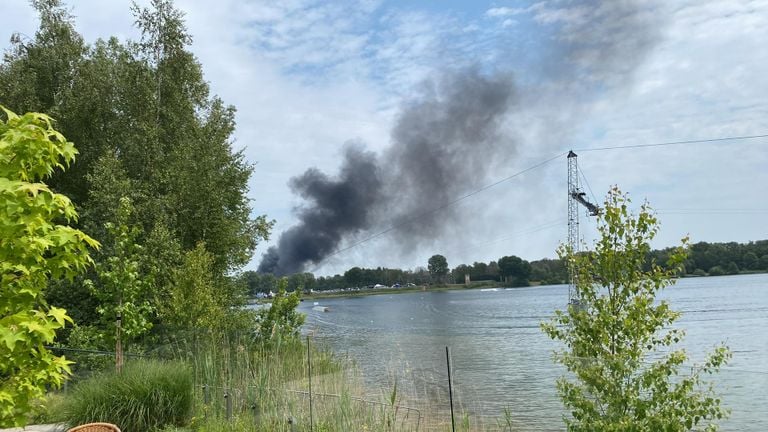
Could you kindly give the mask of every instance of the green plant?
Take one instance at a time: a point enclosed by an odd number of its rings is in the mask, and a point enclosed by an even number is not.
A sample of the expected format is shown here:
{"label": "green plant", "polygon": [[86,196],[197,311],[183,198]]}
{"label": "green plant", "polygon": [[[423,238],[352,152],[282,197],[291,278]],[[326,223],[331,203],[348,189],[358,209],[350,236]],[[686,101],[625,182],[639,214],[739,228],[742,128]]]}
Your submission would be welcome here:
{"label": "green plant", "polygon": [[77,152],[73,144],[53,128],[51,119],[43,114],[29,113],[19,116],[2,107],[8,120],[4,122],[0,121],[0,288],[0,395],[0,428],[25,424],[27,414],[44,393],[46,386],[59,386],[70,372],[69,363],[64,357],[53,356],[44,346],[54,342],[56,331],[72,321],[63,309],[47,306],[43,295],[49,279],[72,278],[92,263],[87,248],[97,248],[99,243],[82,232],[63,224],[77,221],[77,214],[73,205],[66,196],[52,192],[47,186],[39,181],[50,176],[56,168],[62,169],[73,160]]}
{"label": "green plant", "polygon": [[72,425],[101,421],[117,424],[123,431],[130,432],[159,430],[167,426],[185,426],[191,421],[193,402],[193,376],[191,368],[185,363],[177,361],[170,362],[148,361],[138,361],[128,362],[121,373],[112,372],[100,374],[79,383],[68,394],[55,415],[57,421],[62,421]]}
{"label": "green plant", "polygon": [[257,314],[257,330],[260,341],[266,343],[280,339],[294,339],[298,337],[300,329],[303,324],[305,319],[304,315],[295,310],[300,300],[299,295],[299,289],[290,294],[286,294],[287,278],[282,278],[278,283],[278,292],[274,297],[269,308],[259,310]]}
{"label": "green plant", "polygon": [[657,292],[675,283],[673,278],[686,258],[686,238],[681,247],[670,252],[668,264],[664,269],[653,261],[647,271],[643,266],[650,249],[650,242],[658,232],[658,221],[646,203],[642,205],[636,217],[628,211],[630,199],[614,187],[608,195],[598,221],[599,238],[593,252],[575,254],[565,246],[558,251],[576,273],[575,279],[580,305],[569,307],[566,312],[557,311],[553,321],[542,324],[543,329],[551,338],[565,342],[566,350],[556,353],[555,359],[564,365],[576,380],[562,378],[556,383],[560,396],[571,415],[565,419],[568,431],[685,431],[694,429],[717,430],[714,421],[728,415],[710,385],[702,380],[702,375],[717,372],[731,355],[726,347],[718,347],[700,366],[692,368],[691,375],[681,374],[680,369],[688,359],[685,351],[673,347],[684,335],[684,330],[671,327],[681,313],[672,310],[666,301],[657,301]]}
{"label": "green plant", "polygon": [[213,256],[205,250],[205,246],[201,241],[195,248],[185,254],[183,264],[177,269],[172,272],[172,282],[168,300],[163,311],[164,321],[180,329],[196,329],[205,328],[216,329],[221,328],[228,311],[228,305],[223,302],[222,295],[217,295],[217,288],[213,279]]}
{"label": "green plant", "polygon": [[497,419],[497,425],[499,429],[504,432],[513,432],[514,430],[513,425],[513,421],[512,412],[511,408],[507,406],[503,410],[503,416],[501,419]]}
{"label": "green plant", "polygon": [[152,276],[141,273],[141,262],[143,258],[143,248],[138,242],[138,237],[142,230],[129,222],[134,209],[131,200],[124,197],[119,200],[115,221],[105,223],[107,241],[105,241],[100,259],[95,263],[96,281],[86,280],[86,282],[95,298],[99,300],[97,311],[101,318],[102,328],[107,329],[108,340],[115,341],[116,318],[121,317],[121,333],[126,341],[136,340],[140,336],[148,332],[152,326],[151,317],[154,311],[154,307],[149,300],[149,294],[154,290]]}

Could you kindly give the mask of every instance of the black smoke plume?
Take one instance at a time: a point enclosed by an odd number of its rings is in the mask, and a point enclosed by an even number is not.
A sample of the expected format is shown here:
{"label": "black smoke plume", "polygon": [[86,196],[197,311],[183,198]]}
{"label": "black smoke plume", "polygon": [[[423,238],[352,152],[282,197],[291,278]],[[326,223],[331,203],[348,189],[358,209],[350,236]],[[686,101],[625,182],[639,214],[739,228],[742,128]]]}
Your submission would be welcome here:
{"label": "black smoke plume", "polygon": [[374,154],[361,149],[359,145],[348,144],[344,154],[344,159],[338,178],[332,178],[312,167],[302,175],[292,179],[290,184],[293,191],[306,200],[308,204],[298,210],[299,223],[281,234],[277,247],[270,248],[263,258],[258,271],[279,274],[288,274],[301,270],[306,263],[319,261],[334,250],[345,236],[367,228],[370,223],[370,214],[381,194],[381,186],[380,171]]}

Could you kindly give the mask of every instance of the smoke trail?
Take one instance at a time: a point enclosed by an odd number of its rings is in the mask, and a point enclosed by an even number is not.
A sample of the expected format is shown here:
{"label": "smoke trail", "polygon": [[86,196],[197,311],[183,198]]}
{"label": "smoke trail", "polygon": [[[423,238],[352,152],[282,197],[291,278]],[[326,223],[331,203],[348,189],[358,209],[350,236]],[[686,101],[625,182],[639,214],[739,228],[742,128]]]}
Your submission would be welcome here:
{"label": "smoke trail", "polygon": [[310,263],[318,264],[352,235],[397,225],[393,235],[401,247],[411,249],[440,236],[448,226],[455,226],[460,216],[454,207],[424,214],[485,183],[487,173],[495,163],[508,161],[516,152],[516,141],[504,135],[505,128],[511,126],[524,130],[536,128],[544,143],[573,129],[585,112],[594,95],[625,87],[644,58],[660,38],[661,22],[646,2],[626,0],[553,0],[539,2],[524,10],[533,20],[552,32],[542,63],[547,66],[535,82],[518,89],[509,73],[483,73],[476,67],[453,72],[424,83],[418,96],[404,104],[391,132],[391,145],[379,158],[356,147],[346,149],[339,177],[331,178],[313,168],[291,181],[291,187],[309,203],[299,210],[299,223],[282,234],[276,248],[271,248],[263,257],[258,271],[284,274],[302,270]]}
{"label": "smoke trail", "polygon": [[[482,184],[493,161],[504,151],[509,157],[514,151],[514,144],[501,136],[500,127],[515,99],[513,78],[508,74],[483,75],[476,67],[447,75],[436,82],[428,82],[420,98],[404,107],[392,131],[390,148],[384,153],[383,160],[388,172],[385,203],[390,211],[376,214],[386,214],[390,224],[394,220],[399,227],[395,234],[401,244],[411,248],[418,240],[433,238],[459,216],[453,207],[424,215],[425,211],[433,209]],[[415,215],[421,215],[416,223],[404,223]]]}
{"label": "smoke trail", "polygon": [[258,271],[279,274],[288,274],[302,270],[306,263],[317,262],[334,250],[344,237],[369,227],[370,214],[381,194],[381,185],[380,174],[375,154],[365,151],[358,145],[348,144],[345,150],[343,163],[338,177],[334,179],[314,168],[309,169],[302,175],[291,180],[291,189],[308,201],[308,205],[298,209],[299,223],[286,231],[280,237],[277,248],[270,248],[263,258]]}

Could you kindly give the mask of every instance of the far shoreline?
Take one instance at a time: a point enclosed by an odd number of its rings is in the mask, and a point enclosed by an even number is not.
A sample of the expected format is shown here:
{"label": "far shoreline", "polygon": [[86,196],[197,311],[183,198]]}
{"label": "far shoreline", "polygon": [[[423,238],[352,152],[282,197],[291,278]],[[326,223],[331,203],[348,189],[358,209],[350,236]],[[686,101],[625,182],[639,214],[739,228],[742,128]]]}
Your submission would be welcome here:
{"label": "far shoreline", "polygon": [[[550,286],[567,285],[567,283],[546,284],[540,281],[531,281],[529,285],[519,286],[506,286],[504,282],[484,280],[482,281],[470,282],[470,285],[462,284],[447,284],[421,285],[413,287],[406,287],[392,288],[388,287],[375,289],[371,288],[362,288],[336,292],[320,291],[315,291],[311,293],[303,293],[301,296],[301,301],[328,298],[332,298],[366,296],[396,294],[401,294],[421,292],[439,292],[498,288],[499,289],[508,289],[531,288],[543,286]],[[736,274],[724,275],[707,275],[687,274],[678,278],[700,278],[734,276],[760,274],[767,273],[756,271],[744,271]],[[248,298],[247,303],[252,305],[255,304],[266,304],[271,303],[271,299],[267,298]]]}

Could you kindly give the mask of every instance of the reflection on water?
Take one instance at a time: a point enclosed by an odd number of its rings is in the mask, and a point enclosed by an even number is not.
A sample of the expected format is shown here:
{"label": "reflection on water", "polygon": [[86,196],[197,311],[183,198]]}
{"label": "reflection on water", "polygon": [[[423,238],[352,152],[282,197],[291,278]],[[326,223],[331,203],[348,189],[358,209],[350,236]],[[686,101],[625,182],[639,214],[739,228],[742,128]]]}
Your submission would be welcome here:
{"label": "reflection on water", "polygon": [[[397,294],[325,299],[319,304],[330,307],[330,312],[313,311],[311,302],[301,303],[300,310],[308,315],[306,327],[339,354],[347,354],[358,363],[371,389],[388,389],[397,381],[399,391],[409,395],[412,402],[441,412],[449,407],[444,346],[450,346],[455,384],[454,391],[462,410],[477,416],[500,416],[505,407],[510,408],[514,424],[521,430],[562,430],[562,407],[554,388],[555,378],[563,374],[562,368],[551,361],[551,353],[558,345],[540,332],[539,323],[550,318],[555,309],[562,309],[567,301],[567,286],[546,286],[482,292],[478,290]],[[731,419],[723,423],[723,430],[768,431],[768,279],[768,275],[741,276],[683,279],[662,295],[684,316],[677,322],[689,334],[682,345],[697,362],[718,343],[725,342],[735,354],[730,364],[716,379],[725,404],[732,409]]]}

